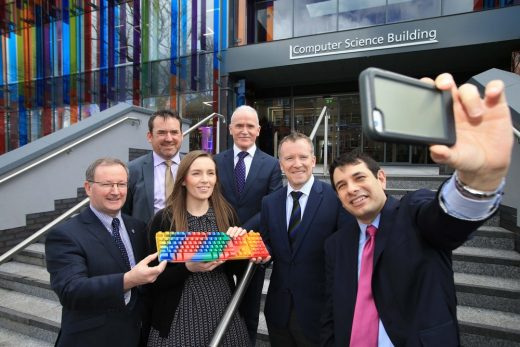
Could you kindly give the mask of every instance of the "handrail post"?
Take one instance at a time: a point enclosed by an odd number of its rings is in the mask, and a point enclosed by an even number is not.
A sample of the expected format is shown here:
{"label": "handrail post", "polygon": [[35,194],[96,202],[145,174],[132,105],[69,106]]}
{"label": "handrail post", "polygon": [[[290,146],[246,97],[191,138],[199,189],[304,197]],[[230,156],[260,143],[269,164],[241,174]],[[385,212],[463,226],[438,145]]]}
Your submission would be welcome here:
{"label": "handrail post", "polygon": [[210,347],[218,347],[233,317],[233,315],[237,309],[243,296],[256,269],[256,265],[252,262],[248,262],[248,265],[244,273],[230,302],[227,307],[222,319],[217,327],[213,336],[209,344]]}
{"label": "handrail post", "polygon": [[327,106],[324,106],[316,123],[309,137],[312,141],[313,140],[316,134],[318,128],[326,112],[327,108]]}
{"label": "handrail post", "polygon": [[328,162],[328,132],[329,128],[328,126],[329,114],[328,109],[326,112],[324,124],[324,155],[323,170],[323,174],[326,175]]}

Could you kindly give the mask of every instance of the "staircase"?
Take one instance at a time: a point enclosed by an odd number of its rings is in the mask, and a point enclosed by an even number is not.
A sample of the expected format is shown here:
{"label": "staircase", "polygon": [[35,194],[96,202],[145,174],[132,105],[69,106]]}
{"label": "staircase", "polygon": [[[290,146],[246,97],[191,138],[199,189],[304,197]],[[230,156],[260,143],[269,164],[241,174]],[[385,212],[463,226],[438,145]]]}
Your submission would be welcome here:
{"label": "staircase", "polygon": [[61,306],[56,296],[50,287],[49,275],[45,268],[44,247],[43,243],[35,243],[24,250],[11,261],[0,266],[0,346],[49,347],[53,346],[59,330],[61,318]]}
{"label": "staircase", "polygon": [[[473,238],[453,252],[453,267],[458,303],[457,312],[461,336],[461,344],[465,347],[520,347],[520,254],[514,250],[514,233],[500,226],[500,217],[493,217],[484,225],[478,229]],[[439,185],[448,176],[423,177],[419,176],[415,177],[389,176],[387,184],[387,193],[397,197],[403,196],[406,192],[415,190],[420,188],[437,189]],[[257,342],[257,347],[270,347],[263,309],[268,288],[271,269],[267,269],[262,296],[262,309],[258,331]]]}
{"label": "staircase", "polygon": [[[520,253],[514,251],[514,233],[499,226],[500,218],[494,217],[478,230],[474,238],[453,252],[453,264],[458,301],[458,314],[461,333],[462,345],[467,347],[480,346],[497,346],[520,347]],[[45,268],[43,243],[37,243],[30,246],[11,261],[0,266],[0,346],[48,347],[53,346],[59,330],[61,315],[61,307],[49,284],[49,275]],[[440,179],[413,178],[404,183],[402,178],[389,178],[388,193],[400,196],[411,190],[421,187],[436,189]],[[261,312],[257,343],[259,347],[270,346],[264,316]],[[262,297],[262,312],[272,270],[267,268]],[[75,204],[74,200],[66,203]]]}

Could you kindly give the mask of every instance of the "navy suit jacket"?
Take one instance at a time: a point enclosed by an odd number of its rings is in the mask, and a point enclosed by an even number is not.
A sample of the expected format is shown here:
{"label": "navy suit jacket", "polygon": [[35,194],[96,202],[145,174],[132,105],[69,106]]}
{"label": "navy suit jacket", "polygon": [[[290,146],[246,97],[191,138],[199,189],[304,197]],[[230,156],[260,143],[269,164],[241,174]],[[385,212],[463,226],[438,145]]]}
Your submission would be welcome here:
{"label": "navy suit jacket", "polygon": [[124,206],[122,212],[140,220],[148,224],[154,214],[154,167],[153,152],[149,153],[129,162],[128,166],[129,170],[129,182],[126,201]]}
{"label": "navy suit jacket", "polygon": [[[144,309],[141,297],[141,288],[134,288],[131,293],[131,300],[127,306],[124,301],[123,276],[127,269],[120,252],[110,234],[90,208],[86,208],[82,213],[66,222],[55,227],[46,238],[45,246],[47,269],[50,274],[51,287],[56,293],[63,307],[60,333],[55,346],[94,346],[120,347],[137,346],[139,342]],[[131,242],[136,262],[140,261],[145,255],[146,232],[144,223],[128,216],[122,215]]]}
{"label": "navy suit jacket", "polygon": [[272,192],[282,187],[282,176],[278,160],[257,148],[255,152],[243,191],[240,196],[236,190],[234,175],[234,153],[232,148],[214,156],[214,158],[217,164],[219,179],[223,194],[226,199],[236,210],[240,222],[244,229],[258,231],[260,224],[260,211],[262,198]]}
{"label": "navy suit jacket", "polygon": [[[380,222],[376,238],[372,287],[375,302],[380,318],[394,346],[459,346],[459,333],[456,315],[456,298],[452,267],[451,251],[461,245],[475,229],[484,222],[470,222],[457,219],[445,213],[439,205],[438,199],[432,191],[421,190],[404,196],[400,201],[389,197],[381,213]],[[327,302],[323,318],[321,345],[326,346],[345,346],[349,344],[357,291],[358,275],[358,249],[360,229],[355,220],[340,230],[327,240],[325,247],[326,261],[326,278]]]}
{"label": "navy suit jacket", "polygon": [[323,248],[326,238],[333,234],[349,216],[344,211],[336,194],[330,185],[316,179],[312,187],[297,233],[296,241],[290,247],[287,229],[286,210],[287,186],[265,197],[262,202],[261,219],[262,224],[261,231],[263,239],[270,251],[274,262],[264,311],[266,319],[269,323],[280,328],[286,327],[288,323],[292,302],[300,325],[307,338],[316,343],[319,341],[320,317],[324,304],[325,292],[324,255]]}

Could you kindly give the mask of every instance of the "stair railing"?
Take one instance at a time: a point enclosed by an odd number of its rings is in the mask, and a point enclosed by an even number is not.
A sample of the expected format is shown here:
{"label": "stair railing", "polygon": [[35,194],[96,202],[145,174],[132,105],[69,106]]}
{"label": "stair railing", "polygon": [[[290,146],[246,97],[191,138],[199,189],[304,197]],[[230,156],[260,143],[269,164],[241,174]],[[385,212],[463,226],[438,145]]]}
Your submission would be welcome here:
{"label": "stair railing", "polygon": [[46,232],[59,223],[72,215],[84,206],[86,206],[90,200],[88,197],[83,200],[62,214],[54,220],[40,229],[17,245],[2,255],[0,257],[0,265],[6,262],[30,245],[46,234]]}
{"label": "stair railing", "polygon": [[324,147],[323,152],[324,150],[323,159],[323,174],[326,175],[328,171],[327,169],[328,163],[328,132],[329,128],[328,123],[330,116],[328,112],[327,106],[324,106],[318,119],[309,137],[313,141],[317,131],[323,119],[324,119]]}
{"label": "stair railing", "polygon": [[140,120],[134,117],[126,116],[115,121],[101,128],[62,148],[46,156],[41,159],[34,162],[8,175],[0,180],[0,184],[1,184],[41,164],[59,155],[67,152],[78,145],[100,134],[101,134],[117,125],[122,123],[126,121],[131,121],[133,125],[140,125]]}
{"label": "stair railing", "polygon": [[[90,199],[87,197],[79,203],[68,210],[24,240],[0,256],[0,265],[8,261],[27,247],[42,237],[53,227],[62,221],[74,214],[89,203]],[[24,172],[29,170],[46,161],[58,155],[68,151],[79,144],[127,120],[140,124],[140,120],[136,118],[127,116],[120,119],[100,129],[45,157],[7,176],[0,180],[0,184]],[[217,126],[217,141],[216,152],[219,153],[220,127],[220,121],[225,122],[225,118],[223,115],[216,113],[212,113],[203,119],[183,133],[183,137],[189,134],[194,130],[197,129],[200,125],[215,117],[218,117]]]}
{"label": "stair railing", "polygon": [[216,148],[215,146],[216,153],[220,153],[220,121],[225,124],[226,120],[224,116],[222,114],[216,113],[214,112],[201,120],[197,123],[191,127],[185,132],[184,131],[183,136],[185,136],[189,134],[193,131],[195,130],[201,125],[205,123],[211,119],[216,117],[218,118],[216,128]]}

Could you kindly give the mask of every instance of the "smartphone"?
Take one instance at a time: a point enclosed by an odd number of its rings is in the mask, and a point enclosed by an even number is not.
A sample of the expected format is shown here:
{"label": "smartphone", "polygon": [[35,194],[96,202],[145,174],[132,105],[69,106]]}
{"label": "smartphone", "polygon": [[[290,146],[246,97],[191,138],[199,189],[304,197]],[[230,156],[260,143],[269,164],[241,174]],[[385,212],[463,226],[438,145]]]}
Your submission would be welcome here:
{"label": "smartphone", "polygon": [[451,92],[438,90],[435,86],[407,76],[376,68],[366,68],[359,76],[360,95],[363,130],[370,139],[380,141],[430,145],[434,144],[453,145],[456,140],[455,124],[453,112]]}

